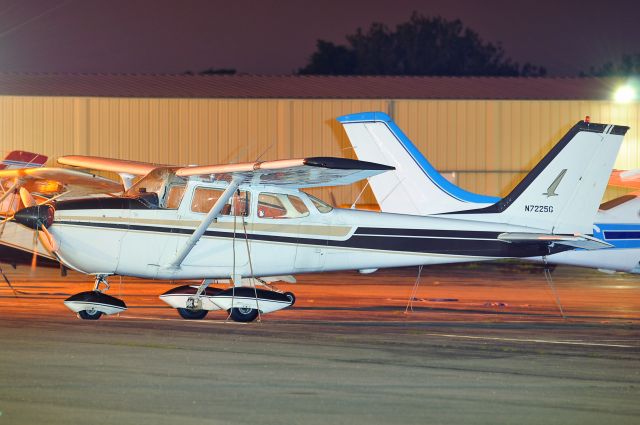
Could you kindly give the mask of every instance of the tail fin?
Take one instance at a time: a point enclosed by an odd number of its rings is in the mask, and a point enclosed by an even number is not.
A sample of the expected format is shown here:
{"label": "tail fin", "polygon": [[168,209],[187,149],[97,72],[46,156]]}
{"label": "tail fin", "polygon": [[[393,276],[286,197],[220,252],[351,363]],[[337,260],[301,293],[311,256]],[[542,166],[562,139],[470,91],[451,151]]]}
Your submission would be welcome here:
{"label": "tail fin", "polygon": [[629,127],[604,124],[591,124],[580,121],[571,129],[512,191],[509,195],[489,207],[467,211],[459,211],[452,214],[469,214],[468,218],[531,227],[555,234],[592,233],[594,220],[623,138]]}
{"label": "tail fin", "polygon": [[11,151],[0,164],[0,169],[36,168],[44,166],[48,158],[47,156],[35,153],[23,151]]}
{"label": "tail fin", "polygon": [[370,177],[369,182],[382,211],[418,215],[425,215],[484,207],[497,202],[499,198],[480,195],[468,192],[451,183],[434,168],[388,115],[382,112],[367,112],[343,116],[336,118],[343,126],[360,160],[393,165],[397,170]]}

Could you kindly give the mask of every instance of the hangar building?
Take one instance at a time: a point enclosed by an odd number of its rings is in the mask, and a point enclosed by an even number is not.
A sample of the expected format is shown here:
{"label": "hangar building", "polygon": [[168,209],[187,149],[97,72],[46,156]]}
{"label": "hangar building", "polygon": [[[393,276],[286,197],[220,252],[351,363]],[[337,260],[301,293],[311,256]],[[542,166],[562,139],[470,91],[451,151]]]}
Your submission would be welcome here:
{"label": "hangar building", "polygon": [[[0,74],[0,154],[16,149],[40,152],[50,156],[50,166],[58,156],[72,154],[91,155],[169,164],[211,164],[310,156],[332,156],[355,157],[341,125],[334,120],[339,115],[368,111],[382,111],[389,114],[436,167],[443,172],[455,173],[456,183],[473,192],[504,196],[522,177],[574,123],[588,115],[595,121],[631,126],[617,161],[616,168],[640,168],[638,133],[640,122],[638,101],[622,104],[612,101],[612,93],[620,82],[613,79],[581,78],[396,77],[263,76],[245,75],[194,76],[190,75],[28,74]],[[361,184],[352,187],[319,189],[314,194],[341,204],[353,202],[365,185]],[[360,199],[359,203],[376,203],[368,188]],[[609,190],[608,197],[618,194]]]}

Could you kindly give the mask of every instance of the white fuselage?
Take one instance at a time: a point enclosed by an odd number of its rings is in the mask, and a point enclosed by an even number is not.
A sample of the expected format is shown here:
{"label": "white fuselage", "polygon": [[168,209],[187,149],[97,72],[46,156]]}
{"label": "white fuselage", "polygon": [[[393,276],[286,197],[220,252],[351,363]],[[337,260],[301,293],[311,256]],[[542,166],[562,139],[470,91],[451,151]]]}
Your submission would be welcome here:
{"label": "white fuselage", "polygon": [[[169,266],[205,215],[191,211],[195,188],[206,186],[203,182],[189,181],[178,209],[97,209],[85,208],[56,210],[54,224],[48,229],[60,246],[57,254],[61,261],[70,267],[89,274],[117,274],[147,278],[170,279],[227,278],[231,276],[265,276],[354,269],[365,269],[487,260],[498,258],[531,256],[537,253],[495,239],[500,232],[535,232],[540,230],[517,226],[449,218],[426,217],[337,209],[322,214],[302,191],[264,186],[241,188],[252,193],[248,217],[220,216],[207,230],[179,267],[173,268]],[[300,198],[308,210],[307,216],[296,218],[265,218],[256,213],[258,196],[263,192],[290,193]]]}

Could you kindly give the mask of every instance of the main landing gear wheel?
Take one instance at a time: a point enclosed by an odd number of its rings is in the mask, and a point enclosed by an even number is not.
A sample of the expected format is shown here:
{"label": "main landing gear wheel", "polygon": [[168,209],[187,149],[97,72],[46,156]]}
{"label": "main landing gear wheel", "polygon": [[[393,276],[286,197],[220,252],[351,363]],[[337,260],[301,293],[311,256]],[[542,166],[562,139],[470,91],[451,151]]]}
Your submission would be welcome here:
{"label": "main landing gear wheel", "polygon": [[295,295],[291,292],[285,292],[284,294],[290,301],[292,307],[295,303],[296,299]]}
{"label": "main landing gear wheel", "polygon": [[103,313],[102,312],[95,309],[91,309],[87,310],[82,310],[78,312],[78,317],[84,320],[96,320],[100,319]]}
{"label": "main landing gear wheel", "polygon": [[208,310],[200,310],[184,308],[177,308],[177,310],[179,314],[183,319],[190,320],[203,320],[208,313]]}
{"label": "main landing gear wheel", "polygon": [[251,322],[255,320],[258,316],[258,309],[253,309],[249,307],[241,307],[239,308],[232,308],[230,315],[231,319],[237,322]]}

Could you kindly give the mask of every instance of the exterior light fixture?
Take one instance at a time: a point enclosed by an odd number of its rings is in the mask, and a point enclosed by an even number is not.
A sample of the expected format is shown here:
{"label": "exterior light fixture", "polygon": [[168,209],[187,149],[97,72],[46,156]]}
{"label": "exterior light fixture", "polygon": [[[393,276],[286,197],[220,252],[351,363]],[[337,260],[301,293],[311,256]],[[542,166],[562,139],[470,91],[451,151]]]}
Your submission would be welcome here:
{"label": "exterior light fixture", "polygon": [[629,103],[636,100],[636,91],[631,85],[625,85],[620,87],[615,91],[614,96],[614,100],[618,103]]}

